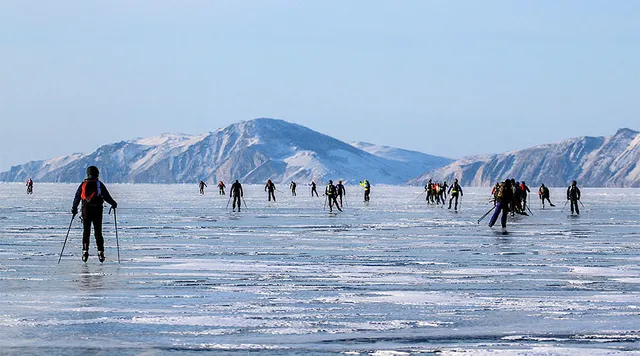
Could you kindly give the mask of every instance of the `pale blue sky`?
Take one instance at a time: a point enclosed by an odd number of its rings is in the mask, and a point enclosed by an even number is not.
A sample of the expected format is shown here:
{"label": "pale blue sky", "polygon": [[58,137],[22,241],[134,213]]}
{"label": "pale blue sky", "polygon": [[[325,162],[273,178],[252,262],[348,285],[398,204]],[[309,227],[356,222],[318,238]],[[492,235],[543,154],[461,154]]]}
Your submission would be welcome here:
{"label": "pale blue sky", "polygon": [[160,1],[0,1],[0,171],[19,163],[75,152],[88,152],[105,143],[168,132],[205,133],[238,121],[261,117],[276,117],[301,124],[346,141],[367,141],[457,158],[470,154],[496,153],[581,135],[610,135],[619,127],[640,128],[640,2],[636,1],[271,1]]}

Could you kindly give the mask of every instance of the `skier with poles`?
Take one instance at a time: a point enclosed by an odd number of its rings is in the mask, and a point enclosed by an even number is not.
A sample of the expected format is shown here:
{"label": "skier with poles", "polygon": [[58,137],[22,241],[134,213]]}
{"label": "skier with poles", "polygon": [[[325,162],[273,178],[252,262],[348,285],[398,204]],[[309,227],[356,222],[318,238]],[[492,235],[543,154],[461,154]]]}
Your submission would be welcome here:
{"label": "skier with poles", "polygon": [[525,181],[522,181],[520,185],[520,192],[522,201],[523,211],[527,210],[528,206],[527,205],[527,201],[528,193],[530,193],[530,189],[529,188],[526,184]]}
{"label": "skier with poles", "polygon": [[433,184],[431,179],[430,178],[428,182],[425,186],[426,196],[427,205],[428,204],[433,200],[432,193],[433,195]]}
{"label": "skier with poles", "polygon": [[506,233],[507,220],[509,211],[509,205],[512,201],[513,197],[513,191],[511,185],[511,180],[508,179],[501,183],[496,196],[496,200],[497,202],[495,208],[494,213],[491,218],[489,223],[489,227],[493,227],[497,220],[502,211],[501,221],[502,229],[502,233]]}
{"label": "skier with poles", "polygon": [[337,194],[338,198],[339,197],[340,206],[342,209],[343,205],[343,194],[346,198],[346,189],[342,183],[342,180],[339,180],[337,186],[336,184]]}
{"label": "skier with poles", "polygon": [[237,179],[232,185],[230,189],[230,198],[233,197],[233,211],[235,211],[236,205],[237,203],[239,213],[241,210],[241,200],[243,196],[243,190],[242,186]]}
{"label": "skier with poles", "polygon": [[224,190],[226,187],[224,183],[222,182],[224,181],[219,181],[218,185],[219,191],[219,195],[225,195],[225,190]]}
{"label": "skier with poles", "polygon": [[208,186],[207,185],[205,182],[201,180],[199,184],[199,187],[200,195],[204,195],[205,193],[205,192],[204,188]]}
{"label": "skier with poles", "polygon": [[339,211],[342,211],[336,199],[337,197],[337,190],[335,184],[334,186],[332,180],[329,180],[329,182],[325,189],[325,194],[327,198],[328,199],[330,212],[332,212],[332,211],[334,204]]}
{"label": "skier with poles", "polygon": [[268,201],[271,201],[272,196],[273,198],[274,203],[276,200],[275,193],[274,193],[276,189],[275,185],[269,178],[265,186],[265,192],[269,191],[268,192]]}
{"label": "skier with poles", "polygon": [[315,182],[313,180],[310,184],[311,188],[311,194],[312,198],[315,192],[316,197],[318,197],[317,187]]}
{"label": "skier with poles", "polygon": [[117,203],[111,196],[105,185],[98,179],[99,175],[98,167],[91,166],[86,169],[87,177],[79,187],[76,192],[71,211],[74,216],[78,214],[78,205],[82,202],[83,237],[82,252],[82,261],[86,263],[89,253],[91,226],[93,224],[95,238],[100,262],[104,262],[105,258],[104,253],[104,241],[102,233],[103,203],[105,202],[109,203],[114,211],[117,207]]}
{"label": "skier with poles", "polygon": [[571,186],[568,187],[567,192],[567,200],[570,201],[571,211],[572,216],[574,213],[574,208],[576,213],[578,216],[580,213],[578,203],[579,199],[580,201],[581,194],[580,190],[577,186],[577,182],[573,179]]}
{"label": "skier with poles", "polygon": [[291,181],[290,185],[290,189],[292,193],[292,196],[296,196],[297,195],[296,192],[296,187],[297,185],[295,181]]}

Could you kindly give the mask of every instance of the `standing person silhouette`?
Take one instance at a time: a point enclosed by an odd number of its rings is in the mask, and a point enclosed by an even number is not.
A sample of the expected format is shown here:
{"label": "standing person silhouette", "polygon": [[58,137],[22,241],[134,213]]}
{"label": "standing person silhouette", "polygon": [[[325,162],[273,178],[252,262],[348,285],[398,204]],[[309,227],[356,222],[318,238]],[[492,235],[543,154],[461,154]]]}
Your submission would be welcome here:
{"label": "standing person silhouette", "polygon": [[117,209],[117,203],[111,196],[107,188],[99,179],[99,171],[97,167],[93,166],[89,166],[86,171],[87,175],[86,179],[81,183],[76,192],[72,207],[72,214],[75,216],[78,212],[78,205],[82,202],[83,235],[82,252],[82,261],[87,262],[90,243],[91,225],[93,225],[95,238],[100,262],[104,262],[105,258],[104,253],[104,241],[102,233],[103,207],[104,202],[109,203],[113,209]]}
{"label": "standing person silhouette", "polygon": [[337,185],[336,186],[337,191],[337,195],[339,199],[341,209],[342,207],[343,209],[343,195],[346,196],[346,189],[342,183],[342,180],[339,180]]}
{"label": "standing person silhouette", "polygon": [[265,187],[265,191],[267,192],[268,190],[268,201],[272,201],[271,200],[272,197],[274,202],[276,201],[275,192],[276,188],[274,183],[269,179],[266,184]]}
{"label": "standing person silhouette", "polygon": [[567,192],[567,200],[569,200],[571,205],[571,214],[573,215],[575,209],[575,212],[578,216],[580,213],[578,203],[581,197],[581,193],[579,188],[577,186],[577,182],[573,179],[571,186],[568,187]]}
{"label": "standing person silhouette", "polygon": [[236,203],[238,208],[238,212],[242,211],[241,210],[241,200],[243,196],[243,190],[242,186],[237,179],[232,185],[230,189],[230,194],[233,199],[233,211],[235,211],[236,207]]}
{"label": "standing person silhouette", "polygon": [[370,182],[366,179],[362,180],[364,181],[359,182],[360,186],[364,187],[364,200],[365,202],[369,202],[370,200],[370,195],[371,187]]}

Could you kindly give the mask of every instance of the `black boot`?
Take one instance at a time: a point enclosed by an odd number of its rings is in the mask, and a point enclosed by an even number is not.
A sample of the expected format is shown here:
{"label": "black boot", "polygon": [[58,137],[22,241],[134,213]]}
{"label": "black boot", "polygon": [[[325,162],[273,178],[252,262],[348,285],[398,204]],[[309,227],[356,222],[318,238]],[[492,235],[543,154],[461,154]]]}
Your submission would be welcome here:
{"label": "black boot", "polygon": [[98,251],[98,256],[99,260],[101,263],[104,262],[105,258],[104,253],[103,251]]}
{"label": "black boot", "polygon": [[88,260],[88,250],[83,250],[82,253],[82,261],[85,262]]}

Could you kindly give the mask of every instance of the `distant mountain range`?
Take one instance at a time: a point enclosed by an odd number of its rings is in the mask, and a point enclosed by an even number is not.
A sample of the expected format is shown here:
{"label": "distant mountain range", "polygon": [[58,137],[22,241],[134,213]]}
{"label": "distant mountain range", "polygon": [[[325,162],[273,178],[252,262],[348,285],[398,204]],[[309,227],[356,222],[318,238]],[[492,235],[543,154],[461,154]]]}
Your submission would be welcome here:
{"label": "distant mountain range", "polygon": [[549,186],[565,186],[574,178],[584,187],[640,187],[640,134],[630,129],[620,129],[611,137],[581,137],[506,153],[466,157],[456,161],[419,152],[361,142],[349,144],[299,125],[276,119],[256,119],[237,123],[211,133],[200,135],[166,134],[156,137],[142,138],[105,145],[88,154],[77,153],[42,161],[34,161],[13,167],[8,171],[0,173],[0,181],[25,181],[29,176],[38,182],[78,182],[84,178],[86,166],[95,165],[101,169],[101,178],[107,182],[136,183],[194,183],[202,179],[208,182],[239,180],[244,183],[263,183],[268,179],[281,183],[292,181],[307,182],[313,180],[324,183],[330,179],[341,179],[353,183],[366,178],[374,184],[406,184],[423,185],[429,178],[437,181],[459,179],[464,186],[489,186],[506,178],[525,180],[531,187],[543,183]]}
{"label": "distant mountain range", "polygon": [[202,179],[209,182],[239,180],[244,183],[264,183],[268,178],[280,183],[294,180],[302,182],[316,181],[325,182],[332,178],[355,182],[366,178],[373,183],[400,184],[424,172],[451,163],[451,159],[400,149],[363,143],[348,144],[300,125],[274,119],[256,119],[249,121],[237,123],[208,134],[198,135],[165,134],[158,137],[142,138],[105,145],[88,154],[73,154],[48,160],[36,161],[12,167],[9,171],[0,173],[0,181],[24,181],[29,177],[40,182],[76,182],[84,179],[86,166],[95,165],[101,169],[101,178],[107,182],[138,183],[194,183]]}
{"label": "distant mountain range", "polygon": [[466,186],[490,186],[509,177],[525,181],[532,186],[537,186],[542,183],[549,186],[566,186],[573,180],[577,180],[580,186],[589,187],[640,187],[640,133],[630,129],[620,129],[613,136],[601,137],[579,137],[552,144],[548,144],[501,154],[465,157],[450,164],[433,170],[407,183],[421,186],[427,179],[452,181],[455,176]]}

